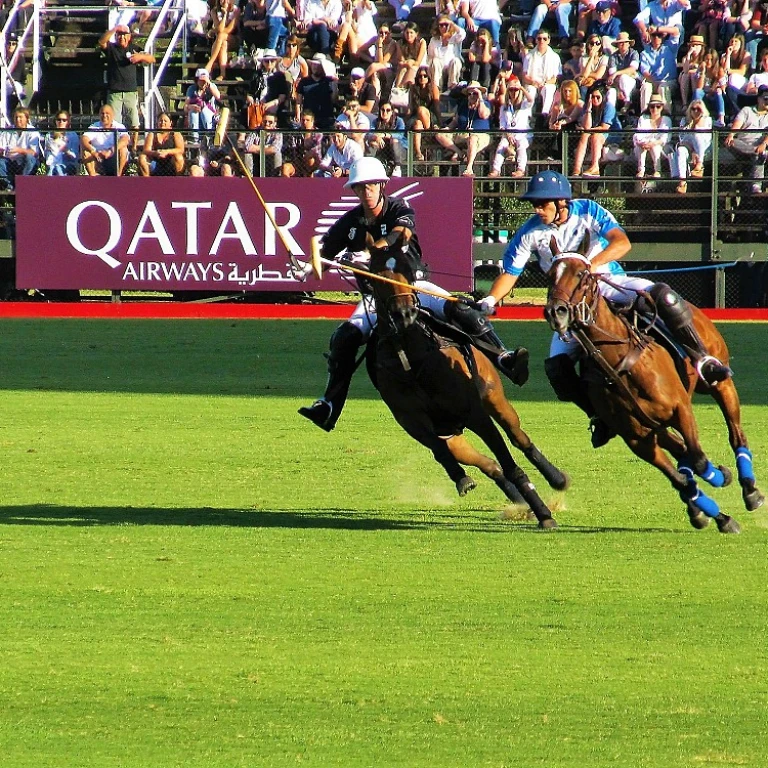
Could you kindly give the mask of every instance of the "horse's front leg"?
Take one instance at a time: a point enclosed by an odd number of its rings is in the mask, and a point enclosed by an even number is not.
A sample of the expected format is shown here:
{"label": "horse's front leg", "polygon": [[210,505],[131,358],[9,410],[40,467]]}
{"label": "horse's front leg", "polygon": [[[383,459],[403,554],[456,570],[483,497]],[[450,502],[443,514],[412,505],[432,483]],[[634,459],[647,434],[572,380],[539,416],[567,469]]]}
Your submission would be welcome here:
{"label": "horse's front leg", "polygon": [[692,471],[677,470],[659,445],[659,435],[652,432],[642,438],[632,439],[624,439],[628,446],[637,456],[658,469],[664,474],[686,504],[691,525],[699,530],[707,526],[710,518],[714,518],[720,531],[726,533],[739,533],[740,529],[737,522],[720,511],[716,502],[708,497],[698,488]]}
{"label": "horse's front leg", "polygon": [[464,496],[476,487],[475,481],[468,476],[449,448],[446,439],[437,435],[430,419],[424,414],[417,416],[410,412],[401,413],[390,407],[396,420],[408,435],[431,451],[435,459],[444,469],[455,485],[460,496]]}
{"label": "horse's front leg", "polygon": [[735,456],[738,477],[742,490],[742,496],[745,507],[748,511],[752,511],[760,507],[764,502],[764,497],[757,487],[753,467],[752,454],[749,448],[746,436],[741,425],[741,413],[738,393],[732,378],[722,382],[716,387],[710,388],[710,393],[720,409],[722,413],[728,429],[729,441]]}

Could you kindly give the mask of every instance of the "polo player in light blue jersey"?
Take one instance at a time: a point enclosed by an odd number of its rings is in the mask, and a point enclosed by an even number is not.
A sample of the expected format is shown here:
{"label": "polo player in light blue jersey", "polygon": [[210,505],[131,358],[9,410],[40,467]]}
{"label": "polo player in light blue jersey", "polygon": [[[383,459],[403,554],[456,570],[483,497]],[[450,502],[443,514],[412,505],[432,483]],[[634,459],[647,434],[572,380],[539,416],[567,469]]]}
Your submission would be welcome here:
{"label": "polo player in light blue jersey", "polygon": [[[583,242],[587,245],[586,257],[593,273],[603,274],[610,280],[598,282],[601,294],[615,304],[626,306],[636,302],[639,310],[649,310],[640,291],[648,293],[655,303],[655,310],[673,338],[691,359],[700,378],[711,387],[733,375],[730,368],[708,354],[694,325],[691,308],[680,295],[665,284],[627,275],[619,262],[632,248],[625,231],[610,212],[593,200],[573,199],[570,181],[560,173],[547,170],[533,176],[522,199],[532,202],[535,213],[515,234],[504,253],[502,273],[495,279],[488,296],[481,302],[491,314],[495,305],[511,292],[530,259],[534,257],[545,274],[549,271],[558,254],[579,252]],[[558,399],[573,402],[591,417],[592,445],[599,448],[614,436],[610,429],[597,418],[576,369],[582,350],[575,338],[555,334],[550,345],[550,355],[545,361],[545,371]]]}

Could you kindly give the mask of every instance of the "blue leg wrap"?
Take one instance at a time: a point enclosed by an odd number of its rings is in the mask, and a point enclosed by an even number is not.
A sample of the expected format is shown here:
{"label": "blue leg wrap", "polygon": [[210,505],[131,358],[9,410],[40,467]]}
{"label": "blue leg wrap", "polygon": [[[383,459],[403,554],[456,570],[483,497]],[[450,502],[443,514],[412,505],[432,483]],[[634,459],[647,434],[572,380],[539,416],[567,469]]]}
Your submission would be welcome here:
{"label": "blue leg wrap", "polygon": [[754,482],[755,478],[753,471],[752,455],[750,449],[743,447],[736,450],[736,463],[738,475],[740,481],[745,480]]}
{"label": "blue leg wrap", "polygon": [[711,461],[707,461],[707,465],[704,471],[700,476],[707,482],[714,487],[723,487],[725,480],[722,471],[714,466]]}
{"label": "blue leg wrap", "polygon": [[719,508],[716,502],[705,495],[698,487],[695,480],[693,470],[681,462],[679,469],[680,473],[687,478],[687,487],[679,494],[682,500],[689,503],[708,517],[717,517],[720,512]]}
{"label": "blue leg wrap", "polygon": [[[703,472],[699,474],[700,477],[714,487],[723,487],[725,483],[725,479],[721,470],[717,468],[708,460],[705,468]],[[678,464],[678,471],[692,479],[694,473],[693,468],[684,460]]]}

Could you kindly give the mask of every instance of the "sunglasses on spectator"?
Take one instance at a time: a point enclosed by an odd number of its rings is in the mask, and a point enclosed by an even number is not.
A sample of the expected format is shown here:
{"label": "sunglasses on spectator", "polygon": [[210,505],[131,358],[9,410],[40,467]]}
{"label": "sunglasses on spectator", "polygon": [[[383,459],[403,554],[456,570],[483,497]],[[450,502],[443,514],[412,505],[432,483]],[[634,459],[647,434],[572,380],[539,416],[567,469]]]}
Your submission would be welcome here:
{"label": "sunglasses on spectator", "polygon": [[390,113],[392,111],[391,108],[381,108],[380,111],[381,115],[382,114]]}
{"label": "sunglasses on spectator", "polygon": [[447,29],[449,26],[450,25],[446,23],[442,23],[437,26],[442,29]]}
{"label": "sunglasses on spectator", "polygon": [[702,111],[701,108],[697,107],[693,108],[692,108],[691,112],[694,113],[699,113],[699,115]]}
{"label": "sunglasses on spectator", "polygon": [[649,107],[649,109],[661,109],[663,105],[659,104],[650,104]]}
{"label": "sunglasses on spectator", "polygon": [[588,43],[589,46],[596,46],[601,44],[601,41],[599,40],[592,40],[588,41]]}
{"label": "sunglasses on spectator", "polygon": [[550,37],[546,36],[537,36],[536,40],[539,41],[548,41]]}

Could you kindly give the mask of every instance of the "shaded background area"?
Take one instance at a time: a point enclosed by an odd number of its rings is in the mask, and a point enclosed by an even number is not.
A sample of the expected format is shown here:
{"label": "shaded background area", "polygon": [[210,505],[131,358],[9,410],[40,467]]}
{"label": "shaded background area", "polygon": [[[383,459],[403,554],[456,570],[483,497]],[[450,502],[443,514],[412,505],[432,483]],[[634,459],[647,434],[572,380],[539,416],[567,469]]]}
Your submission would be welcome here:
{"label": "shaded background area", "polygon": [[[16,320],[4,322],[0,342],[0,388],[7,390],[34,390],[68,392],[142,393],[237,396],[315,397],[321,393],[326,380],[324,353],[337,321],[295,321]],[[765,384],[765,351],[768,347],[768,325],[759,323],[723,323],[717,324],[728,342],[743,404],[764,404],[768,399]],[[548,352],[551,334],[545,323],[501,321],[495,324],[503,340],[511,347],[523,345],[531,350],[531,379],[523,389],[508,385],[507,394],[514,401],[554,400],[543,372],[543,360]],[[363,369],[355,377],[352,393],[355,398],[378,398]]]}

